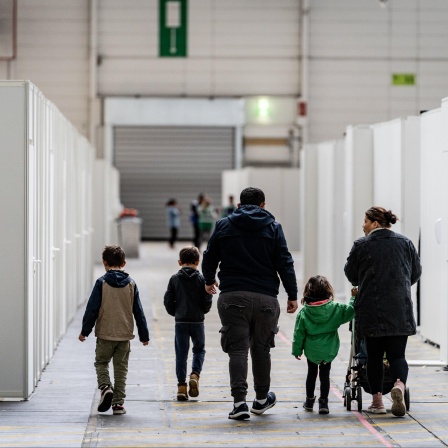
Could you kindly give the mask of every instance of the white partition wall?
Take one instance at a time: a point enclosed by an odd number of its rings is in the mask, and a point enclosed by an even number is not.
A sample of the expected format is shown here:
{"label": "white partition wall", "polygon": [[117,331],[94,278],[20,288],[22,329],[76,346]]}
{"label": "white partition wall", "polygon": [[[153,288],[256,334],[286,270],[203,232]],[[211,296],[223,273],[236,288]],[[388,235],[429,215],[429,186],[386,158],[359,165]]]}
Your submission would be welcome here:
{"label": "white partition wall", "polygon": [[344,266],[348,255],[345,250],[344,240],[345,228],[345,223],[344,214],[346,209],[345,204],[346,199],[345,190],[346,164],[345,166],[345,140],[339,140],[335,142],[334,153],[334,168],[333,207],[334,211],[332,224],[334,252],[333,257],[334,268],[333,281],[333,286],[337,297],[341,297],[348,298],[349,292],[346,288],[347,283],[344,272]]}
{"label": "white partition wall", "polygon": [[448,364],[448,327],[446,323],[448,320],[448,205],[448,176],[446,175],[448,167],[448,98],[442,99],[442,123],[441,138],[442,160],[442,165],[444,174],[442,177],[442,185],[443,197],[442,202],[444,205],[442,208],[442,227],[441,232],[443,236],[442,265],[441,286],[440,295],[441,299],[440,308],[440,312],[442,323],[442,334],[440,346],[440,360],[447,368]]}
{"label": "white partition wall", "polygon": [[118,245],[117,219],[123,207],[120,201],[119,191],[120,179],[118,170],[107,161],[103,159],[97,159],[94,163],[94,169],[95,175],[93,179],[95,195],[94,196],[93,219],[94,232],[95,236],[94,241],[93,254],[95,263],[100,263],[103,249],[105,245]]}
{"label": "white partition wall", "polygon": [[[359,126],[348,126],[346,130],[345,147],[345,202],[345,210],[344,214],[345,230],[345,252],[347,257],[355,239],[363,236],[362,225],[364,219],[365,211],[373,205],[373,138],[371,126],[361,125]],[[347,281],[345,290],[349,290],[350,286]]]}
{"label": "white partition wall", "polygon": [[86,299],[92,286],[92,177],[94,150],[87,142],[34,85],[25,81],[0,81],[0,151],[2,162],[0,166],[0,207],[3,215],[0,221],[1,249],[0,269],[6,279],[0,296],[2,337],[0,343],[0,400],[25,400],[33,391],[59,340],[80,303]]}
{"label": "white partition wall", "polygon": [[317,275],[318,266],[317,245],[318,199],[317,201],[318,193],[317,182],[318,166],[317,168],[318,154],[317,145],[305,145],[302,150],[300,156],[300,165],[301,169],[300,184],[300,238],[301,244],[303,272],[302,276],[305,283],[311,276]]}
{"label": "white partition wall", "polygon": [[317,247],[317,270],[314,275],[318,274],[326,276],[332,285],[334,282],[334,277],[335,267],[334,260],[335,250],[333,227],[335,211],[334,194],[335,177],[336,175],[334,167],[335,163],[335,150],[336,142],[330,141],[321,143],[317,145],[317,171],[316,175],[317,189],[317,214],[319,218],[317,222],[316,249]]}
{"label": "white partition wall", "polygon": [[224,170],[222,176],[222,186],[223,196],[226,197],[230,194],[234,195],[238,204],[241,190],[247,187],[257,187],[264,191],[266,198],[266,209],[274,215],[277,221],[281,223],[288,243],[289,250],[299,250],[300,239],[299,230],[299,169],[291,168],[255,168],[250,167],[239,170]]}
{"label": "white partition wall", "polygon": [[332,284],[338,297],[347,297],[346,282],[343,268],[348,254],[345,249],[344,242],[345,224],[344,220],[345,204],[345,140],[323,142],[319,144],[306,146],[301,164],[303,170],[301,191],[303,195],[301,216],[302,228],[306,230],[302,237],[304,242],[303,259],[305,278],[318,274],[326,276]]}
{"label": "white partition wall", "polygon": [[[420,117],[408,117],[372,125],[373,133],[374,186],[373,199],[374,204],[391,210],[398,216],[399,220],[392,228],[395,232],[402,233],[412,240],[417,250],[419,246],[420,220]],[[412,297],[415,318],[418,318],[417,299],[417,285],[413,285],[412,290]]]}
{"label": "white partition wall", "polygon": [[421,301],[420,314],[420,334],[429,340],[441,345],[441,356],[446,364],[447,360],[447,312],[448,284],[447,259],[448,235],[446,231],[448,218],[447,213],[448,196],[447,175],[448,169],[446,129],[448,125],[446,110],[436,109],[421,115],[421,252],[422,274],[420,282]]}

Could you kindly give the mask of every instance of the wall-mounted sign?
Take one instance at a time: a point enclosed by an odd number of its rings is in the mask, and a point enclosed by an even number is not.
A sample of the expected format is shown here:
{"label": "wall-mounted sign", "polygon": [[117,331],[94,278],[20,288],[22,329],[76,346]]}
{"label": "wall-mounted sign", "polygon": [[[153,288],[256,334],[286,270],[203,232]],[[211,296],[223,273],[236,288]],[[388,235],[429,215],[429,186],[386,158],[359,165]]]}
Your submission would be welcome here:
{"label": "wall-mounted sign", "polygon": [[397,86],[414,86],[416,83],[416,76],[415,74],[405,73],[395,73],[397,74],[392,74],[392,85]]}
{"label": "wall-mounted sign", "polygon": [[187,57],[187,14],[188,0],[159,0],[159,57]]}

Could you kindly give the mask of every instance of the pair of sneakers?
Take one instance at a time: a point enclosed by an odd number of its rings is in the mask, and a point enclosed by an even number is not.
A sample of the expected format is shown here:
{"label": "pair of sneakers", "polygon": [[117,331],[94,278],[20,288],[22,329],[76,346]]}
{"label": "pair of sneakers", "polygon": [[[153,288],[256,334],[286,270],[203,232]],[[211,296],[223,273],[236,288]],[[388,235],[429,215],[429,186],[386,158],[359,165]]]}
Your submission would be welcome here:
{"label": "pair of sneakers", "polygon": [[[276,395],[272,392],[268,392],[265,402],[262,404],[255,399],[250,410],[253,414],[259,415],[263,414],[267,410],[273,407],[276,403]],[[245,401],[238,406],[234,406],[233,410],[229,414],[229,419],[242,420],[246,420],[250,418],[249,410]]]}
{"label": "pair of sneakers", "polygon": [[[394,416],[401,417],[405,416],[406,412],[406,406],[404,401],[405,385],[403,382],[398,379],[395,383],[391,391],[392,404],[391,411]],[[379,414],[387,414],[387,411],[383,403],[381,393],[377,393],[372,395],[372,403],[368,409],[368,413]]]}
{"label": "pair of sneakers", "polygon": [[118,415],[125,414],[126,411],[122,404],[116,404],[112,405],[113,396],[113,388],[109,385],[105,385],[100,388],[101,390],[100,401],[98,407],[98,412],[106,412],[112,406],[113,414]]}

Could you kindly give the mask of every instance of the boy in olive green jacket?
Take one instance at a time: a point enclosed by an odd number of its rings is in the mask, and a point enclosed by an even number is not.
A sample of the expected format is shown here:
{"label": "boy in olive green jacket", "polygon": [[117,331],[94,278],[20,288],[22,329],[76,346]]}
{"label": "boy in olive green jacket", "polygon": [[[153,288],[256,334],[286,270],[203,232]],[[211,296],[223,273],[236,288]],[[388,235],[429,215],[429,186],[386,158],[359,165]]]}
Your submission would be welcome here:
{"label": "boy in olive green jacket", "polygon": [[300,361],[303,351],[307,359],[308,369],[306,384],[306,399],[303,405],[305,410],[312,411],[315,400],[314,392],[317,376],[319,372],[320,383],[319,414],[329,414],[328,399],[330,384],[330,377],[331,363],[338,353],[340,345],[338,329],[341,325],[352,320],[354,313],[353,303],[357,292],[356,288],[352,288],[352,296],[349,304],[345,304],[334,302],[334,290],[328,280],[323,276],[318,275],[310,278],[305,286],[302,301],[303,307],[297,315],[294,331],[292,350],[292,355]]}

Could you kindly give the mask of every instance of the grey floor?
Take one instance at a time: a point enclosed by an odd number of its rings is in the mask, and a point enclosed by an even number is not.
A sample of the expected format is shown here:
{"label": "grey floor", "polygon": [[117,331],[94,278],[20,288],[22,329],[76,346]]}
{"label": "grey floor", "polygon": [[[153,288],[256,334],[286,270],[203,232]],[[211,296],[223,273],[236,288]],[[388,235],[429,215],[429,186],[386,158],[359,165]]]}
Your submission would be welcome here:
{"label": "grey floor", "polygon": [[[342,392],[349,358],[350,336],[347,324],[340,328],[341,348],[331,370],[330,415],[307,413],[302,408],[305,391],[306,361],[297,361],[289,354],[295,315],[286,315],[286,297],[283,290],[279,297],[282,308],[279,335],[272,353],[272,390],[277,393],[278,404],[261,416],[252,416],[249,421],[233,421],[226,418],[232,406],[227,367],[227,355],[221,351],[219,343],[219,320],[215,304],[206,319],[206,359],[201,377],[199,398],[177,403],[173,339],[175,323],[163,308],[163,295],[170,275],[177,270],[178,251],[184,244],[178,243],[176,250],[169,250],[166,243],[143,243],[140,247],[140,259],[128,259],[127,270],[138,284],[150,330],[151,342],[146,348],[137,341],[132,341],[126,401],[127,415],[113,416],[111,411],[99,415],[96,410],[99,397],[93,363],[95,340],[92,335],[82,344],[78,339],[84,307],[79,310],[46,369],[31,399],[23,402],[0,402],[0,447],[72,447],[203,446],[256,447],[321,446],[373,446],[435,447],[448,445],[448,373],[440,367],[411,365],[408,383],[411,393],[411,406],[406,418],[395,418],[391,414],[374,416],[363,412],[347,411],[343,405]],[[419,336],[410,337],[407,355],[409,359],[439,359],[438,349],[423,342]],[[370,396],[363,392],[364,410],[370,404]],[[300,253],[293,253],[298,273],[300,266]],[[98,265],[94,274],[95,278],[103,273]],[[385,399],[389,411],[391,403],[388,394]],[[247,400],[255,397],[251,388]]]}

